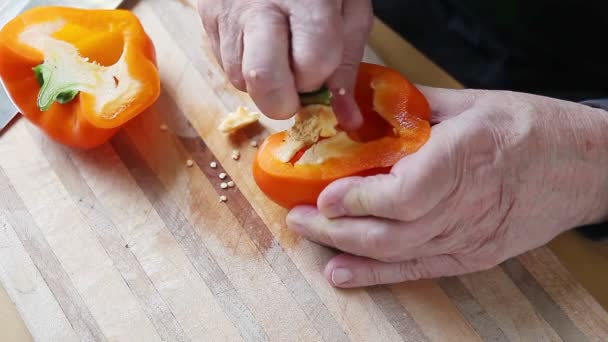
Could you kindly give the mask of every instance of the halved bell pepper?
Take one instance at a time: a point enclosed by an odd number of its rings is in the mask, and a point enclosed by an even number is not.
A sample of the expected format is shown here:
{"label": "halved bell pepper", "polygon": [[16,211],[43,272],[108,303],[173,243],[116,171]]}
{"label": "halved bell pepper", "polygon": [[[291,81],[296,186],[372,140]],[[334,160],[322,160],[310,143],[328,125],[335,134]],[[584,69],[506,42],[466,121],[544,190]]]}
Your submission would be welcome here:
{"label": "halved bell pepper", "polygon": [[106,142],[127,122],[139,114],[156,101],[160,93],[160,81],[153,44],[135,15],[126,10],[92,10],[52,6],[34,8],[23,13],[5,25],[0,32],[0,79],[6,88],[11,99],[22,114],[54,140],[66,145],[84,149],[98,146]]}
{"label": "halved bell pepper", "polygon": [[[326,121],[312,130],[301,124],[302,120],[310,120],[306,118],[300,120],[296,119],[295,130],[279,132],[268,137],[259,148],[253,164],[253,173],[255,181],[264,194],[280,206],[288,209],[298,205],[315,205],[319,195],[326,186],[338,179],[350,176],[363,176],[389,172],[392,166],[406,155],[416,152],[429,139],[431,132],[429,104],[421,92],[399,73],[388,68],[374,64],[362,63],[359,69],[355,93],[355,99],[364,116],[364,123],[358,131],[347,133],[341,130],[336,121],[319,118],[333,113],[327,100],[320,101],[319,104],[311,103],[311,96],[306,97],[302,111]],[[307,142],[294,154],[292,149],[301,147],[302,142],[294,144],[294,137],[301,137],[303,131],[316,131],[317,138]],[[336,123],[335,132],[331,132],[332,123]]]}

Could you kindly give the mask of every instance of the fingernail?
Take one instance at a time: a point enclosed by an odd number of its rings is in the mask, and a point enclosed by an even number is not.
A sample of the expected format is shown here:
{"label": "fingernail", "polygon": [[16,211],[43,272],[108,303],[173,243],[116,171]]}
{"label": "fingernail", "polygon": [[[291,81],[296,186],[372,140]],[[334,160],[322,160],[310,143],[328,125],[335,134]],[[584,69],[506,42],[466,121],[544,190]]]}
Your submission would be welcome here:
{"label": "fingernail", "polygon": [[352,280],[353,276],[352,272],[350,270],[343,268],[337,268],[333,270],[332,275],[332,281],[334,285],[338,285],[338,286],[346,283]]}

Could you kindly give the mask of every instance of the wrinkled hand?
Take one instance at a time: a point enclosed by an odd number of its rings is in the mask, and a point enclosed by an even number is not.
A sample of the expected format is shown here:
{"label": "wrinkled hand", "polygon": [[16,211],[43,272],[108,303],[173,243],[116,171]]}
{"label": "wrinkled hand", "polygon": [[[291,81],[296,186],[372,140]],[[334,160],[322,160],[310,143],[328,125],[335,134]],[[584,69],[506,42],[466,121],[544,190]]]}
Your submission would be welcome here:
{"label": "wrinkled hand", "polygon": [[[199,9],[205,29],[211,40],[215,55],[234,86],[240,90],[247,91],[261,111],[273,119],[285,119],[291,117],[299,108],[298,92],[314,91],[325,85],[334,93],[333,105],[340,123],[346,128],[356,128],[361,124],[362,118],[353,97],[353,90],[358,66],[363,56],[365,43],[373,22],[371,0],[199,0]],[[338,97],[341,88],[347,92]]]}
{"label": "wrinkled hand", "polygon": [[604,219],[608,209],[608,136],[608,113],[578,104],[518,93],[468,90],[446,90],[422,88],[432,107],[434,124],[430,140],[416,153],[402,159],[389,174],[362,178],[347,178],[331,184],[320,196],[317,207],[299,207],[292,210],[287,217],[288,227],[308,238],[344,252],[330,260],[324,274],[337,287],[356,287],[456,275],[488,269],[507,259],[544,244],[565,230]]}

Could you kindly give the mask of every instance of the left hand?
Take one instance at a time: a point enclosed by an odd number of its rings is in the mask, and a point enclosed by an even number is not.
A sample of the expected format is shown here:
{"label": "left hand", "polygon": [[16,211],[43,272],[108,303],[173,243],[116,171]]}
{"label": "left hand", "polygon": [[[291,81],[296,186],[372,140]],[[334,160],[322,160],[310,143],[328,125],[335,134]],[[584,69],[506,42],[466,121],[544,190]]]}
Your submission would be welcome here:
{"label": "left hand", "polygon": [[507,259],[544,244],[565,230],[605,219],[608,211],[608,112],[578,104],[537,96],[509,92],[421,88],[432,106],[434,124],[430,140],[417,153],[407,156],[394,166],[390,174],[362,178],[354,177],[340,180],[328,186],[320,196],[317,207],[297,207],[286,217],[289,228],[316,242],[333,247],[343,252],[329,261],[324,274],[335,287],[356,287],[456,275],[488,269]]}

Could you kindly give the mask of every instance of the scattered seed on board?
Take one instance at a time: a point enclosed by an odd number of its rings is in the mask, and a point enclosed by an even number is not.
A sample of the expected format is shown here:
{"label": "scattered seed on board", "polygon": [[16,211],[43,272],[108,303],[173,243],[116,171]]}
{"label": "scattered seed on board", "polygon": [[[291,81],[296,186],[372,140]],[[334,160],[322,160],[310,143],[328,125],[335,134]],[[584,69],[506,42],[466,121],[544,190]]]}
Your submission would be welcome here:
{"label": "scattered seed on board", "polygon": [[220,179],[223,180],[227,177],[227,174],[225,173],[220,173],[219,176]]}
{"label": "scattered seed on board", "polygon": [[240,152],[236,150],[235,149],[232,153],[232,159],[237,160],[241,159],[240,158]]}
{"label": "scattered seed on board", "polygon": [[222,202],[222,203],[227,201],[227,197],[222,195],[221,197],[220,195],[220,202]]}
{"label": "scattered seed on board", "polygon": [[168,126],[166,124],[162,124],[161,123],[160,128],[162,131],[166,131],[168,130]]}
{"label": "scattered seed on board", "polygon": [[258,147],[258,142],[254,140],[250,142],[250,146],[256,148],[254,147]]}
{"label": "scattered seed on board", "polygon": [[221,189],[226,189],[228,188],[228,184],[226,182],[222,182],[220,185]]}
{"label": "scattered seed on board", "polygon": [[217,168],[217,164],[216,162],[212,162],[211,161],[210,166],[212,169],[216,169]]}
{"label": "scattered seed on board", "polygon": [[187,160],[186,164],[187,164],[188,167],[192,167],[194,165],[194,161],[192,160]]}
{"label": "scattered seed on board", "polygon": [[228,183],[227,181],[227,186],[231,188],[232,188],[236,185],[235,184],[233,181],[229,181]]}

